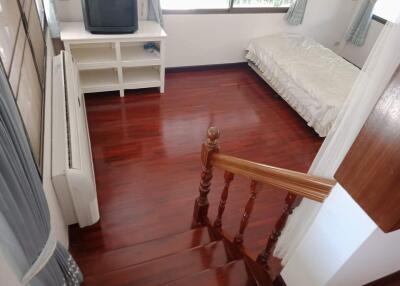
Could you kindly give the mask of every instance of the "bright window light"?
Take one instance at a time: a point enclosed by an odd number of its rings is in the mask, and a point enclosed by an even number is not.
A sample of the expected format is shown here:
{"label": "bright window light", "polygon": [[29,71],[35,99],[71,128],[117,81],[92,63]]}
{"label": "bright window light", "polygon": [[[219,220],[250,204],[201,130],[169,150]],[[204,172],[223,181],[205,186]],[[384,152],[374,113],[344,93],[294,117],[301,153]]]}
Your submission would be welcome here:
{"label": "bright window light", "polygon": [[253,7],[288,7],[296,0],[235,0],[233,6],[236,7],[250,8]]}
{"label": "bright window light", "polygon": [[202,9],[228,9],[229,7],[229,0],[161,0],[161,5],[162,9],[169,10],[181,10]]}
{"label": "bright window light", "polygon": [[378,0],[375,6],[374,10],[374,14],[379,17],[391,22],[396,22],[397,18],[400,13],[400,1],[398,0]]}

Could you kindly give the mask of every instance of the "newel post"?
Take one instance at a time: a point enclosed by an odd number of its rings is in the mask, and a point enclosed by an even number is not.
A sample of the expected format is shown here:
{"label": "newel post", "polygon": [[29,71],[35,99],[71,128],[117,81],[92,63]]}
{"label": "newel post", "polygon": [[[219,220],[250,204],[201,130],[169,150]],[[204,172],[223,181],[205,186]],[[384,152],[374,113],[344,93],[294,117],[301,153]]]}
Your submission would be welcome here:
{"label": "newel post", "polygon": [[219,130],[215,127],[209,127],[207,134],[207,140],[203,143],[201,153],[202,170],[200,183],[199,190],[199,197],[196,199],[194,208],[192,228],[194,228],[207,225],[208,220],[208,212],[209,204],[207,196],[211,189],[211,182],[213,174],[212,155],[219,152],[218,137],[219,139]]}

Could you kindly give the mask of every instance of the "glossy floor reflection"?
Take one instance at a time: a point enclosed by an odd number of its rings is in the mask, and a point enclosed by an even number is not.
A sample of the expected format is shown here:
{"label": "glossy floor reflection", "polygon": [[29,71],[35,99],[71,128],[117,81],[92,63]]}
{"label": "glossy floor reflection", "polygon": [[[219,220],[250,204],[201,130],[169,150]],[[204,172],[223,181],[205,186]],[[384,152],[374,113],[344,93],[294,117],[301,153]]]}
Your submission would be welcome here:
{"label": "glossy floor reflection", "polygon": [[[187,231],[190,227],[193,205],[197,192],[201,168],[200,159],[200,148],[209,126],[217,126],[221,131],[221,152],[259,162],[300,171],[307,171],[322,141],[283,100],[273,97],[273,92],[246,65],[198,71],[176,71],[166,73],[166,94],[160,95],[157,90],[146,90],[127,92],[126,98],[119,98],[117,93],[97,94],[88,95],[86,100],[101,217],[101,221],[97,225],[84,229],[72,226],[70,231],[72,251],[84,273],[90,266],[85,261],[96,261],[101,264],[103,258],[107,253],[143,242]],[[274,223],[281,212],[285,193],[265,186],[257,199],[244,244],[256,252],[261,251]],[[238,177],[232,184],[231,191],[222,225],[233,233],[237,230],[242,212],[249,195],[250,181]],[[223,173],[216,170],[213,181],[213,189],[210,195],[210,215],[215,217],[223,182]],[[106,269],[91,271],[90,276],[102,275]],[[130,264],[128,257],[126,263],[120,264],[121,269]]]}

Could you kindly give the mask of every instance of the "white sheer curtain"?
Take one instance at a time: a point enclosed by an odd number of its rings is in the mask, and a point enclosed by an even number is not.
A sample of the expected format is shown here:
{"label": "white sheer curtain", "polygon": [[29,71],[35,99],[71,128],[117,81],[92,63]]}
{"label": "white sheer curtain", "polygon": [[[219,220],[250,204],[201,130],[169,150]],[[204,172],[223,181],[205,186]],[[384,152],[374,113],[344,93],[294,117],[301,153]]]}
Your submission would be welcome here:
{"label": "white sheer curtain", "polygon": [[[318,153],[309,171],[310,174],[331,178],[333,177],[336,171],[358,134],[384,89],[391,78],[400,62],[400,12],[395,23],[388,22],[383,29],[362,70],[333,127]],[[299,243],[310,226],[319,210],[320,204],[305,199],[295,211],[289,220],[287,226],[278,242],[274,255],[283,259],[283,265],[288,261]]]}

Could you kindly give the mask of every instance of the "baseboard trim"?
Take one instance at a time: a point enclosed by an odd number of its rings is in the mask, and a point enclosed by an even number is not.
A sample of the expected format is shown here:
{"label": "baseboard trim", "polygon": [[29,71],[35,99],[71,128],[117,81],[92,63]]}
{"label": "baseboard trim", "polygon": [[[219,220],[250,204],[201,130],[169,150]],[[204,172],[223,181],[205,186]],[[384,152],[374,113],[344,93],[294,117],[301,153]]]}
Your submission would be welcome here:
{"label": "baseboard trim", "polygon": [[191,71],[197,71],[208,70],[226,68],[242,67],[247,66],[247,62],[242,62],[230,63],[220,64],[204,65],[192,66],[172,67],[166,68],[166,72],[172,72]]}

